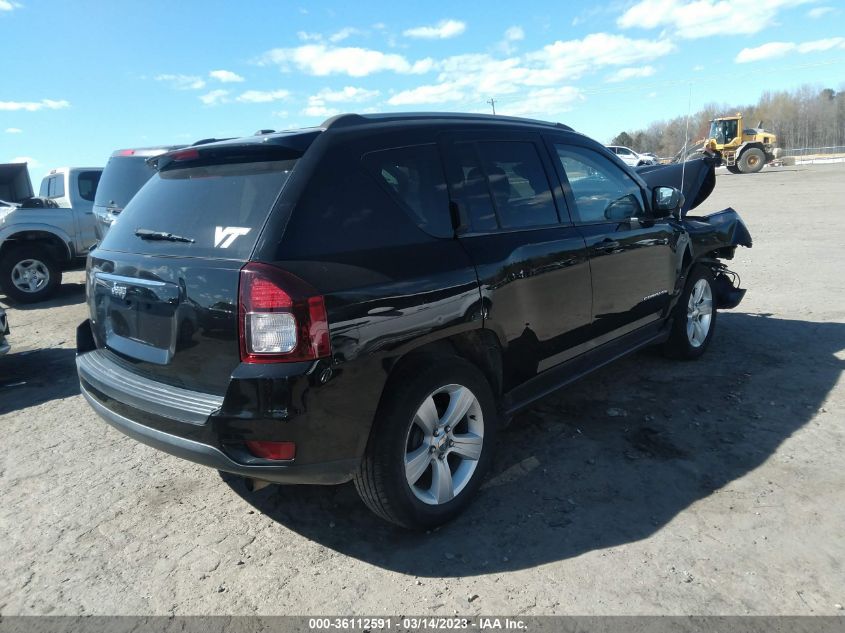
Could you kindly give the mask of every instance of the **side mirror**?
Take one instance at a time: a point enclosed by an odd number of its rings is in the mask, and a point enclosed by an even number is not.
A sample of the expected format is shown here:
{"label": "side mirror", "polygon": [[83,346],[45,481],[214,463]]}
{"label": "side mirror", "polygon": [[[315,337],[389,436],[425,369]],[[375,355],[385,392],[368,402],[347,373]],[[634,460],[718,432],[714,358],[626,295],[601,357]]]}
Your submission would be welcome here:
{"label": "side mirror", "polygon": [[683,206],[685,199],[681,191],[673,187],[661,186],[655,188],[653,192],[653,199],[652,203],[653,215],[656,217],[667,217],[673,214]]}

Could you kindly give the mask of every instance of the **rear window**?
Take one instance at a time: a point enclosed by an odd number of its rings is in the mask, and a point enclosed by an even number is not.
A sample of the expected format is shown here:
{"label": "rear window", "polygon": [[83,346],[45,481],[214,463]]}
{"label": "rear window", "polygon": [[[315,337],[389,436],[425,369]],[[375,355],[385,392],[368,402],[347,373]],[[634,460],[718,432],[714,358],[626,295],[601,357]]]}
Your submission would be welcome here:
{"label": "rear window", "polygon": [[453,233],[449,211],[449,200],[444,172],[436,145],[430,144],[383,150],[369,153],[363,157],[364,164],[383,186],[411,217],[417,225],[431,235],[438,237],[451,237]]}
{"label": "rear window", "polygon": [[109,159],[96,190],[95,204],[99,206],[124,208],[129,201],[156,172],[152,167],[148,166],[144,157],[122,156],[117,156]]}
{"label": "rear window", "polygon": [[[210,165],[165,170],[157,174],[138,192],[113,224],[102,244],[103,249],[149,254],[244,259],[251,253],[260,231],[296,161],[291,159]],[[135,234],[139,229],[168,233],[195,241],[193,242],[142,239]]]}
{"label": "rear window", "polygon": [[85,172],[81,172],[78,176],[78,184],[79,194],[81,198],[87,201],[94,201],[102,171],[87,171]]}

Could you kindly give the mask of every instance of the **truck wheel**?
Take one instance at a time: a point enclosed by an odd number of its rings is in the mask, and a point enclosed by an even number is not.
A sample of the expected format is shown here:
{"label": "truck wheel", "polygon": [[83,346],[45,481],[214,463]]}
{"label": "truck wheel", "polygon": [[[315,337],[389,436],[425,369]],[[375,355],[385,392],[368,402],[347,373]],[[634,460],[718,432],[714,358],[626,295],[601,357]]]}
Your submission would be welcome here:
{"label": "truck wheel", "polygon": [[734,174],[739,174],[742,172],[736,164],[734,165],[726,165],[727,170],[731,173]]}
{"label": "truck wheel", "polygon": [[354,479],[356,489],[364,502],[376,515],[411,530],[431,528],[451,520],[465,509],[479,487],[492,458],[498,422],[493,393],[483,374],[466,360],[455,356],[429,356],[403,370],[388,383],[373,426],[366,453]]}
{"label": "truck wheel", "polygon": [[757,148],[750,148],[743,152],[737,164],[741,173],[757,173],[762,169],[765,163],[765,155],[763,151]]}
{"label": "truck wheel", "polygon": [[0,284],[7,297],[21,303],[33,303],[45,300],[53,295],[61,283],[61,271],[54,259],[41,248],[23,245],[10,249],[0,260]]}
{"label": "truck wheel", "polygon": [[691,271],[684,290],[675,308],[670,336],[664,346],[664,351],[669,357],[687,360],[696,359],[703,355],[709,345],[715,331],[717,316],[714,300],[715,294],[713,288],[714,276],[711,270],[705,266],[695,266]]}

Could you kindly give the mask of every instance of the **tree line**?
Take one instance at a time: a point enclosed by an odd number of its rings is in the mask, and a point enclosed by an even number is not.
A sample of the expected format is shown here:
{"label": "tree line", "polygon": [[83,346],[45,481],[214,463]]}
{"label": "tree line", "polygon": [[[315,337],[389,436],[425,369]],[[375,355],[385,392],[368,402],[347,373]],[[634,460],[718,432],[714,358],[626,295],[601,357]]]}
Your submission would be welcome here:
{"label": "tree line", "polygon": [[[845,145],[845,84],[838,92],[832,89],[804,86],[792,91],[764,92],[755,105],[733,105],[709,103],[689,118],[689,143],[705,138],[709,130],[709,121],[716,117],[743,113],[743,127],[757,127],[761,120],[763,128],[777,135],[778,146],[786,150],[802,148],[840,146]],[[683,148],[687,124],[687,116],[681,116],[665,121],[654,122],[645,129],[621,132],[610,143],[614,145],[623,145],[640,152],[652,152],[662,157],[674,156]]]}

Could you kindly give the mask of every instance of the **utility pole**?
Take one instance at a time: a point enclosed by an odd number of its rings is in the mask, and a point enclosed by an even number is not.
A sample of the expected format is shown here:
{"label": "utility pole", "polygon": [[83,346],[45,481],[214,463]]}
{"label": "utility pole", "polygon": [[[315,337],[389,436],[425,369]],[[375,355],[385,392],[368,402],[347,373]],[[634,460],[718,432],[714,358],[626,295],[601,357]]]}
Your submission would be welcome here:
{"label": "utility pole", "polygon": [[496,115],[495,106],[496,101],[495,99],[491,97],[486,103],[490,105],[491,105],[493,115]]}

